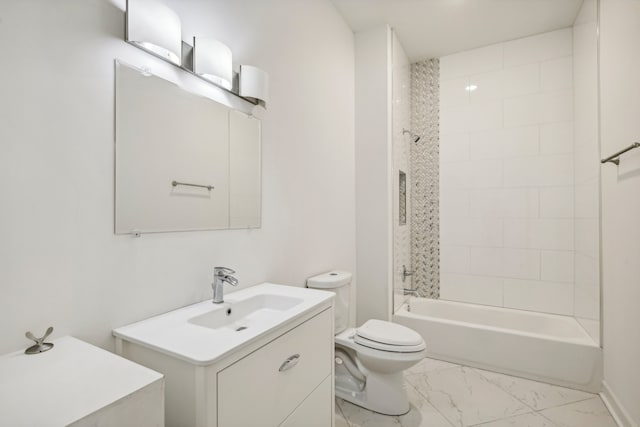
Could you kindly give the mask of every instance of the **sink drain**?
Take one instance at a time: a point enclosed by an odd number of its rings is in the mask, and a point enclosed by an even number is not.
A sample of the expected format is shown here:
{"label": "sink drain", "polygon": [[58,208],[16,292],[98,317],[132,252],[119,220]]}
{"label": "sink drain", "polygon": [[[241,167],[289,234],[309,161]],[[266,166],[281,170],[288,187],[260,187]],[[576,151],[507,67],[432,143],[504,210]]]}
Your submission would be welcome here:
{"label": "sink drain", "polygon": [[235,331],[241,331],[247,329],[247,327],[245,326],[241,326],[237,328],[236,327]]}

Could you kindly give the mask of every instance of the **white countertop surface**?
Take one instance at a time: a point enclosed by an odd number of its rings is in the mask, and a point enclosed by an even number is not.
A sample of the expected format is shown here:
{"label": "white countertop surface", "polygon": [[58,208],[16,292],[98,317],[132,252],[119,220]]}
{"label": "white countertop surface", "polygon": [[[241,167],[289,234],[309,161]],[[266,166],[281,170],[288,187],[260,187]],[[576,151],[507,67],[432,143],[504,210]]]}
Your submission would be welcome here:
{"label": "white countertop surface", "polygon": [[[33,427],[66,426],[162,378],[161,374],[102,349],[69,336],[54,340],[46,340],[54,343],[54,347],[46,352],[33,355],[25,355],[23,350],[0,356],[0,426],[24,427]],[[25,341],[25,349],[29,345]]]}
{"label": "white countertop surface", "polygon": [[301,303],[289,309],[273,314],[273,319],[240,332],[224,332],[190,323],[188,320],[214,310],[221,309],[226,306],[213,304],[210,299],[132,324],[115,329],[113,334],[117,337],[183,360],[196,365],[205,366],[215,362],[224,356],[241,348],[273,330],[289,323],[318,307],[324,304],[330,305],[334,297],[334,293],[306,288],[265,283],[225,294],[225,303],[232,307],[234,303],[260,294],[279,295],[303,299]]}

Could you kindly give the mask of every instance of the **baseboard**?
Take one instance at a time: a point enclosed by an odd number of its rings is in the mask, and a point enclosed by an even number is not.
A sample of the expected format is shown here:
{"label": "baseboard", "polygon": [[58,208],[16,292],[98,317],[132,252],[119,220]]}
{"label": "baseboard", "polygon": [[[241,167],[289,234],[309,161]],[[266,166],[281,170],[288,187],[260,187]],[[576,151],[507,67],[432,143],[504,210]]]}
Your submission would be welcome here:
{"label": "baseboard", "polygon": [[627,412],[609,386],[606,381],[602,381],[602,391],[600,395],[604,403],[612,415],[619,427],[639,427],[638,424],[633,421]]}

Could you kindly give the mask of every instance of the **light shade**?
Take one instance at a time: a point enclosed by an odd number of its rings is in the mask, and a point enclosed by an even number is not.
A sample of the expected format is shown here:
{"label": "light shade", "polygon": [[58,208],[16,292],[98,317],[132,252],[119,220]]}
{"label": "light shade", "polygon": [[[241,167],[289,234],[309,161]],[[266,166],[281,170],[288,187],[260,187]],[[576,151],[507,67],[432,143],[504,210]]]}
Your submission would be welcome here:
{"label": "light shade", "polygon": [[193,71],[197,74],[231,91],[233,84],[233,76],[232,53],[230,49],[222,43],[216,40],[198,37],[194,37],[193,58]]}
{"label": "light shade", "polygon": [[181,28],[181,23],[178,15],[158,0],[127,0],[126,21],[126,40],[142,48],[176,64],[181,66],[181,51],[182,47]]}
{"label": "light shade", "polygon": [[243,97],[252,98],[263,101],[265,104],[268,100],[269,84],[269,78],[266,72],[256,67],[247,65],[241,65],[239,80],[239,95]]}

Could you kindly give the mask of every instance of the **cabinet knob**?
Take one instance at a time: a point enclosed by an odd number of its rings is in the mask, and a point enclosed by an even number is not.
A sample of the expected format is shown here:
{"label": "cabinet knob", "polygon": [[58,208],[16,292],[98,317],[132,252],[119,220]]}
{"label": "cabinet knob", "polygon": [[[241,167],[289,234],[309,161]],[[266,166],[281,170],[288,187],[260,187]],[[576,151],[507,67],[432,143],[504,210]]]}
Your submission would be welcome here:
{"label": "cabinet knob", "polygon": [[286,359],[281,365],[279,369],[280,372],[282,372],[292,368],[297,365],[298,361],[299,363],[300,355],[298,354],[294,354]]}

